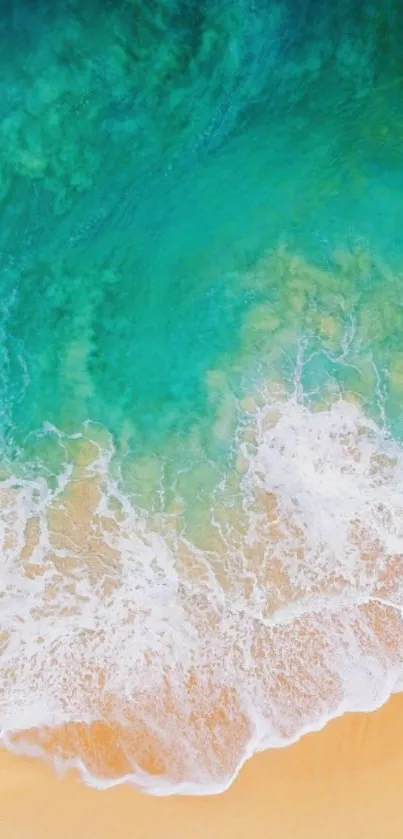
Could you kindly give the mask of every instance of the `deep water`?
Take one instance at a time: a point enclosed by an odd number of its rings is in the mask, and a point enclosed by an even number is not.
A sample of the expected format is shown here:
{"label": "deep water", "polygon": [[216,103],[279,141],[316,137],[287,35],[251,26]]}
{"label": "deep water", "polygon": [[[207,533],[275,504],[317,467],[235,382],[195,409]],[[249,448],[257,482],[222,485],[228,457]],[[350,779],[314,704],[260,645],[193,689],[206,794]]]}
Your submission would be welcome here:
{"label": "deep water", "polygon": [[[244,352],[246,375],[264,359],[244,326],[250,310],[266,301],[275,306],[277,319],[296,332],[282,376],[291,380],[300,336],[316,341],[303,319],[290,321],[290,296],[285,279],[275,275],[258,284],[245,282],[267,252],[283,244],[315,266],[330,269],[327,291],[338,293],[338,276],[332,274],[335,251],[362,252],[383,262],[390,273],[353,272],[346,293],[346,318],[374,300],[374,313],[391,299],[396,323],[387,319],[372,347],[380,370],[389,365],[391,352],[401,348],[400,287],[395,275],[402,267],[402,57],[400,45],[403,11],[401,3],[342,0],[334,4],[309,0],[217,0],[204,2],[121,0],[1,3],[0,194],[1,200],[2,432],[10,452],[29,446],[29,435],[48,423],[72,432],[88,418],[110,429],[118,442],[124,427],[134,449],[161,446],[167,434],[180,433],[214,414],[214,401],[207,399],[206,374],[219,366],[237,366]],[[327,377],[331,363],[322,354],[306,377]],[[322,305],[310,288],[301,309]],[[338,367],[338,376],[354,386],[354,370]],[[276,345],[278,337],[265,331],[265,346]]]}

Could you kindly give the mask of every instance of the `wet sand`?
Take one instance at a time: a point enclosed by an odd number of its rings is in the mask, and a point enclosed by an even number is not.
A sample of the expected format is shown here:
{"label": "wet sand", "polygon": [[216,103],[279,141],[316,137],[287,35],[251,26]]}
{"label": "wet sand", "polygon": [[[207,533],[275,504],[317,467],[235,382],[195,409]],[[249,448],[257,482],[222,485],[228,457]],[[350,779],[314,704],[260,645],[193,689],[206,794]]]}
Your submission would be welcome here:
{"label": "wet sand", "polygon": [[0,835],[6,839],[128,839],[244,839],[321,839],[326,835],[327,839],[400,839],[403,833],[403,695],[393,697],[385,707],[371,714],[349,714],[329,724],[323,731],[306,736],[294,746],[261,754],[249,761],[230,790],[219,796],[195,798],[157,798],[146,796],[129,787],[118,787],[104,791],[85,788],[71,775],[62,779],[56,778],[48,767],[35,760],[16,757],[0,751]]}

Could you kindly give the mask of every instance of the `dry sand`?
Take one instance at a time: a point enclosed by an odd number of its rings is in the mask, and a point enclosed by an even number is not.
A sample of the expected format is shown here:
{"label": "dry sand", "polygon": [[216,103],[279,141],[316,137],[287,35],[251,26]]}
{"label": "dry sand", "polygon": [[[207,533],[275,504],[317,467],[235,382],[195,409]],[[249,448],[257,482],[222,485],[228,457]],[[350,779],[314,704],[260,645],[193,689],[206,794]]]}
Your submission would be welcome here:
{"label": "dry sand", "polygon": [[371,714],[349,714],[331,723],[321,732],[309,735],[290,748],[259,754],[247,764],[230,790],[219,796],[195,798],[155,798],[146,796],[129,787],[117,787],[104,792],[83,787],[72,775],[58,780],[47,766],[35,760],[15,757],[0,751],[0,839],[109,839],[227,839],[369,839],[401,839],[403,835],[403,695],[393,697],[385,707]]}

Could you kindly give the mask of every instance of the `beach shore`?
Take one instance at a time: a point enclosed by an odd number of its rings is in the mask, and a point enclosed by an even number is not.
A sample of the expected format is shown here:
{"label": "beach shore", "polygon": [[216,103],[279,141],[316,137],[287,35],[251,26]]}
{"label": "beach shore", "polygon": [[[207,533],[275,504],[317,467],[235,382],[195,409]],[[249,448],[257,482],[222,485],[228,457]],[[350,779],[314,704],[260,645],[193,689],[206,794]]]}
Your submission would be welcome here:
{"label": "beach shore", "polygon": [[293,746],[260,754],[248,762],[231,788],[219,796],[157,798],[144,795],[125,785],[102,791],[84,787],[73,775],[58,779],[49,767],[34,759],[22,758],[0,751],[0,835],[6,839],[130,839],[245,839],[321,839],[326,835],[327,839],[400,839],[403,833],[403,694],[393,697],[383,708],[370,714],[349,714],[328,724],[323,731],[306,736]]}

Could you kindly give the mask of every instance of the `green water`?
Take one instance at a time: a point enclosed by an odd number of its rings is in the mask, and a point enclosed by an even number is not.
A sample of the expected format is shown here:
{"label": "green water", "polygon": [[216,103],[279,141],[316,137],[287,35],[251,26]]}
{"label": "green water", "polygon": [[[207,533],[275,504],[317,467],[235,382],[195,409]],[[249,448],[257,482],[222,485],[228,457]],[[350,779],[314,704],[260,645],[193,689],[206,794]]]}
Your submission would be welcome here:
{"label": "green water", "polygon": [[[167,440],[203,426],[206,442],[226,387],[237,396],[249,391],[261,376],[279,378],[292,389],[301,346],[303,390],[319,397],[332,382],[360,395],[367,409],[379,418],[380,403],[396,433],[400,430],[400,379],[403,351],[402,264],[403,188],[403,60],[400,46],[403,12],[401,3],[344,0],[330,8],[329,3],[226,0],[196,2],[175,0],[98,2],[30,3],[21,1],[2,4],[0,139],[1,255],[1,407],[3,442],[10,454],[30,457],[39,444],[35,435],[45,422],[72,433],[87,419],[100,424],[135,452],[163,450]],[[212,397],[208,371],[224,370],[227,384]],[[221,437],[217,451],[230,444]]]}

